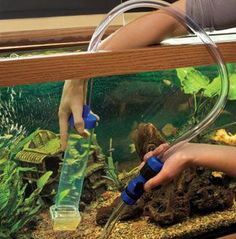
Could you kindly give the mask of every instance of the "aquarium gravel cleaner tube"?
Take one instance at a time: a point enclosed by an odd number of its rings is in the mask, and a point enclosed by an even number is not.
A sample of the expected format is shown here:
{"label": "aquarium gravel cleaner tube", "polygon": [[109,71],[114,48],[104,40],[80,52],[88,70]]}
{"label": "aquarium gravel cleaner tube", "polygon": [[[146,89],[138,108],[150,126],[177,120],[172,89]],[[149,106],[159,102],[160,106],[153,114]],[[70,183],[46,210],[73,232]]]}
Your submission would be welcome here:
{"label": "aquarium gravel cleaner tube", "polygon": [[[226,104],[229,87],[229,81],[227,71],[218,48],[202,28],[195,23],[190,17],[176,9],[175,9],[168,3],[163,1],[135,0],[130,0],[119,5],[109,12],[105,18],[96,29],[93,35],[88,48],[88,52],[96,52],[100,42],[107,28],[114,18],[125,12],[135,8],[151,8],[164,10],[170,15],[174,17],[189,28],[196,36],[198,36],[214,60],[217,66],[221,80],[221,90],[217,102],[211,110],[201,122],[196,125],[191,129],[183,134],[173,142],[168,150],[165,154],[165,158],[168,158],[174,150],[191,140],[215,121]],[[104,239],[108,237],[119,216],[125,205],[132,205],[140,198],[144,191],[143,188],[145,182],[157,174],[161,170],[163,162],[158,159],[153,157],[148,160],[138,176],[131,181],[121,195],[121,202],[111,216],[104,229],[104,231],[101,237]]]}
{"label": "aquarium gravel cleaner tube", "polygon": [[53,229],[57,231],[68,230],[76,230],[81,220],[79,209],[80,198],[82,193],[83,185],[90,149],[91,144],[95,126],[96,126],[97,119],[94,115],[90,113],[90,107],[84,104],[82,116],[84,121],[84,126],[87,131],[89,131],[90,135],[87,139],[79,135],[74,129],[74,120],[72,114],[69,119],[70,131],[67,149],[66,150],[64,156],[61,172],[57,195],[56,196],[56,204],[50,207],[50,212],[53,223]]}

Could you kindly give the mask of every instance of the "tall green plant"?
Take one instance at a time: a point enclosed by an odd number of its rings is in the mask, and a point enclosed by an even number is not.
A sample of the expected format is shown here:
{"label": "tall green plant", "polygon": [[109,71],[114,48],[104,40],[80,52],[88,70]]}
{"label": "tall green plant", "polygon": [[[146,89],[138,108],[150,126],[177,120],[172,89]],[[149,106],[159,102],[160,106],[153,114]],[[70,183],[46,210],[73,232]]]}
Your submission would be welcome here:
{"label": "tall green plant", "polygon": [[117,189],[121,191],[123,190],[124,186],[120,179],[119,179],[118,175],[117,164],[114,163],[113,154],[112,155],[113,150],[112,143],[112,137],[110,140],[109,155],[107,159],[107,164],[106,162],[105,168],[106,176],[103,176],[106,178],[112,181]]}
{"label": "tall green plant", "polygon": [[25,192],[27,184],[23,183],[21,174],[26,171],[35,170],[32,168],[23,168],[18,166],[15,162],[8,160],[9,161],[2,160],[0,163],[0,227],[0,238],[8,238],[6,239],[14,238],[20,231],[23,227],[29,225],[29,223],[35,220],[37,214],[43,205],[39,195],[52,173],[51,171],[46,173],[38,180],[37,184],[37,188],[26,198]]}

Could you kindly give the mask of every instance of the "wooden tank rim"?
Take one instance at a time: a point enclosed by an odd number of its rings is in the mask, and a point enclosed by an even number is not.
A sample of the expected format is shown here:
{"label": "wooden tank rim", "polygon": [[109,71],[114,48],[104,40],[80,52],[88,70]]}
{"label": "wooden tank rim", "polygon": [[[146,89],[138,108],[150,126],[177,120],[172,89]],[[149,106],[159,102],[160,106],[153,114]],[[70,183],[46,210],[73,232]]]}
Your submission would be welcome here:
{"label": "wooden tank rim", "polygon": [[[12,59],[12,58],[0,60],[0,86],[9,86],[48,82],[61,81],[68,79],[79,79],[96,77],[114,75],[129,74],[141,72],[156,71],[160,70],[173,69],[181,67],[198,66],[209,65],[214,64],[212,57],[209,54],[204,45],[200,44],[189,45],[181,45],[159,46],[137,49],[117,51],[115,52],[81,53],[64,54],[48,56],[42,56],[28,57]],[[229,63],[236,62],[236,42],[225,42],[217,44],[225,62]]]}
{"label": "wooden tank rim", "polygon": [[[95,29],[94,25],[90,27],[79,27],[56,29],[30,30],[5,32],[0,33],[0,52],[6,52],[4,51],[23,49],[23,50],[30,49],[36,49],[50,47],[62,47],[83,45],[88,43]],[[107,30],[104,36],[105,37],[109,35],[121,27],[120,24],[116,26],[110,26]]]}

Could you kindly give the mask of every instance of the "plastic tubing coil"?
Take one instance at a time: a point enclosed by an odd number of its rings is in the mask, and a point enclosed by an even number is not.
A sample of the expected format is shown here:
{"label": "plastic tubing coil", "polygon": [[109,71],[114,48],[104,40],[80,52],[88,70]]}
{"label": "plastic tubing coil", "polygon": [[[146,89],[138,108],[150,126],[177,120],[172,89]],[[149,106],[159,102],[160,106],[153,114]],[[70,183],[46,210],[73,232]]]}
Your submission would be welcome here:
{"label": "plastic tubing coil", "polygon": [[89,52],[96,52],[103,36],[110,23],[118,16],[122,14],[127,11],[137,8],[150,8],[159,9],[163,10],[175,18],[181,23],[189,28],[201,41],[205,46],[217,65],[217,69],[218,69],[221,80],[221,88],[219,96],[214,106],[204,119],[188,131],[184,133],[173,142],[168,152],[184,143],[188,142],[199,134],[211,124],[214,122],[221,112],[227,102],[227,98],[229,89],[229,80],[227,70],[220,53],[216,45],[202,28],[197,24],[188,16],[184,13],[172,7],[169,3],[162,1],[158,0],[154,1],[145,0],[130,0],[126,2],[119,5],[109,12],[102,22],[98,26],[95,31],[91,39],[88,49]]}

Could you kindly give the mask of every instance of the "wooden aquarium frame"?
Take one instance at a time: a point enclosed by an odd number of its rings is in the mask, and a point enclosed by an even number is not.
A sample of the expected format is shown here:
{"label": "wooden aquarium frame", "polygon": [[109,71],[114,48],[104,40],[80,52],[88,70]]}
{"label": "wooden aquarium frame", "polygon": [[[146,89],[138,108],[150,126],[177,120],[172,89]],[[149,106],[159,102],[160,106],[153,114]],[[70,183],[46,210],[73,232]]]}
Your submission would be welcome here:
{"label": "wooden aquarium frame", "polygon": [[[204,45],[200,44],[189,45],[165,45],[146,48],[120,51],[115,52],[83,53],[80,52],[48,56],[49,55],[20,58],[10,58],[6,59],[0,58],[0,86],[10,86],[24,84],[29,84],[45,82],[60,81],[71,79],[87,78],[112,75],[126,74],[140,72],[155,71],[183,67],[209,65],[214,63],[212,58],[209,54]],[[14,52],[17,50],[23,50],[72,46],[79,46],[87,44],[96,26],[104,17],[104,15],[91,15],[87,16],[63,17],[56,18],[34,19],[22,19],[18,30],[19,20],[15,21],[0,21],[0,25],[2,29],[0,33],[0,52]],[[225,62],[236,62],[236,41],[226,42],[217,44]],[[106,33],[107,35],[113,32],[122,25],[122,17],[116,20]],[[127,13],[125,16],[127,23],[146,13]],[[79,21],[80,26],[76,27]]]}
{"label": "wooden aquarium frame", "polygon": [[[194,45],[181,45],[161,46],[138,49],[118,51],[114,52],[84,53],[62,54],[63,55],[30,57],[14,59],[4,59],[0,60],[0,86],[10,86],[24,84],[28,84],[57,81],[62,81],[68,79],[75,79],[124,74],[161,70],[172,69],[180,67],[198,66],[214,64],[213,60],[207,51],[204,45],[200,44],[196,44]],[[226,63],[236,62],[236,42],[227,42],[218,44],[219,49]]]}
{"label": "wooden aquarium frame", "polygon": [[[53,47],[59,47],[76,46],[80,45],[87,44],[91,38],[91,36],[95,30],[94,25],[89,27],[83,27],[55,29],[33,30],[16,31],[10,32],[0,33],[0,52],[8,51],[33,49],[39,49]],[[109,35],[120,27],[120,25],[115,25],[110,27],[109,27],[104,36],[105,37]]]}

